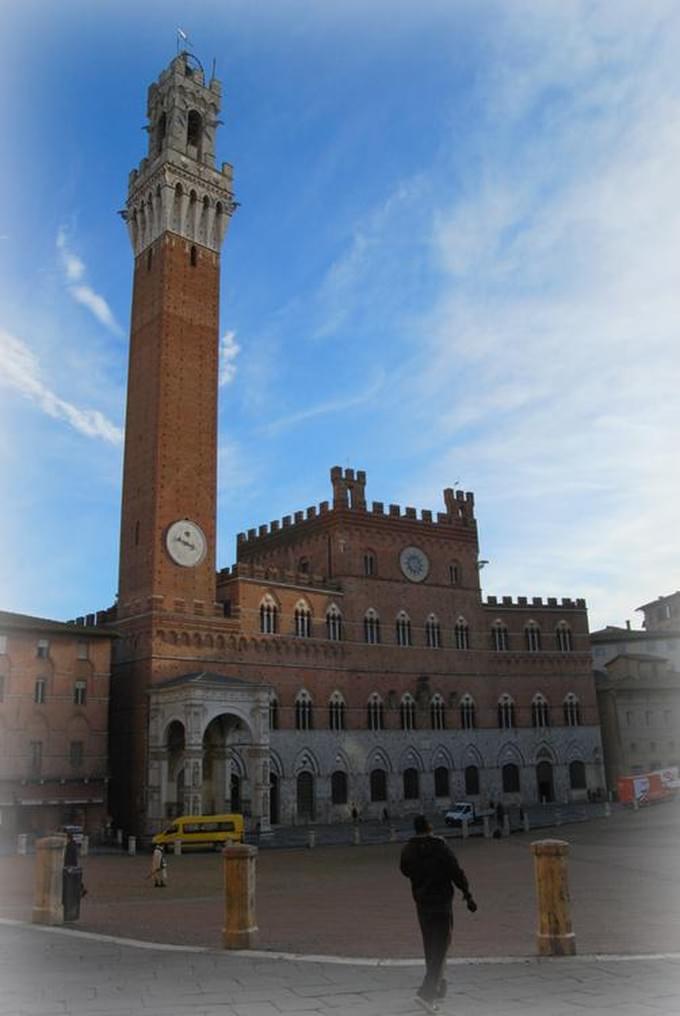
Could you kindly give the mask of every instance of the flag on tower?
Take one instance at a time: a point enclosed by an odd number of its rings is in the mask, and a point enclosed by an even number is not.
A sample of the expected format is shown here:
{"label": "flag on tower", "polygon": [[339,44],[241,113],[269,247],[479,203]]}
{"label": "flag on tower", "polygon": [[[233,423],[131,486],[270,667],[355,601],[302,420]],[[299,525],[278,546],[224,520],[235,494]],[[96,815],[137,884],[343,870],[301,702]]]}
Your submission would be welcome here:
{"label": "flag on tower", "polygon": [[192,48],[192,45],[189,39],[188,35],[181,27],[177,27],[176,31],[177,35],[177,46],[179,51],[180,39],[184,45],[189,48]]}

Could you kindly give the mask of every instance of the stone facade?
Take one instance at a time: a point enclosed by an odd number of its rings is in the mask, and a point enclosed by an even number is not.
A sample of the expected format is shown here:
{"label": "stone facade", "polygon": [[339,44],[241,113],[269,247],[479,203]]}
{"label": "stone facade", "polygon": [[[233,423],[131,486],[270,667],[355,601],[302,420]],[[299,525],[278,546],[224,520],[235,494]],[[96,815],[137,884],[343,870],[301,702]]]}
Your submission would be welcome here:
{"label": "stone facade", "polygon": [[19,833],[41,835],[64,824],[79,824],[92,834],[104,825],[107,812],[108,768],[107,750],[110,671],[112,632],[90,626],[64,623],[2,611],[0,615],[0,841],[12,842]]}

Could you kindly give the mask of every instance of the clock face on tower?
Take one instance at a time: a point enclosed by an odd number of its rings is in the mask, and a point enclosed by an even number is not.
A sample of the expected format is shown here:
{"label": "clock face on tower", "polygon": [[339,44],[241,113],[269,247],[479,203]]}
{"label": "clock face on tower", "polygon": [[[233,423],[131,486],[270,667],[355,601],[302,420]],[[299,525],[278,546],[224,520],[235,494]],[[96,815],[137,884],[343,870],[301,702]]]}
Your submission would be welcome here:
{"label": "clock face on tower", "polygon": [[400,554],[400,565],[403,573],[410,581],[417,582],[421,582],[426,578],[429,571],[429,560],[426,554],[418,547],[410,546],[404,548]]}
{"label": "clock face on tower", "polygon": [[175,563],[183,567],[193,567],[199,564],[205,556],[207,548],[207,542],[203,532],[197,523],[185,519],[176,521],[170,525],[166,533],[166,548],[170,556]]}

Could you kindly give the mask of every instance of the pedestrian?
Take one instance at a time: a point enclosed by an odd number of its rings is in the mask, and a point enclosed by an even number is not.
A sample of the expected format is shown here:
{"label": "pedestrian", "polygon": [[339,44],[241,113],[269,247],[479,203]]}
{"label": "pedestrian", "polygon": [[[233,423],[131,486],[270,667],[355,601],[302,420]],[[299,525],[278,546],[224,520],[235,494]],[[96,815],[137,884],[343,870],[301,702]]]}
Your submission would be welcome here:
{"label": "pedestrian", "polygon": [[447,983],[444,974],[447,953],[451,940],[453,921],[452,903],[455,885],[461,892],[469,911],[473,913],[478,909],[470,891],[468,881],[455,856],[443,838],[432,835],[431,825],[423,814],[414,818],[414,835],[403,848],[400,863],[400,870],[410,881],[423,941],[426,969],[424,979],[416,994],[416,1001],[429,1013],[439,1012],[437,1001],[446,997]]}
{"label": "pedestrian", "polygon": [[72,832],[66,831],[66,842],[64,850],[64,856],[63,865],[64,869],[77,869],[80,873],[80,895],[81,899],[87,895],[88,891],[83,882],[82,877],[82,870],[80,866],[79,849]]}
{"label": "pedestrian", "polygon": [[356,806],[356,804],[353,804],[351,811],[351,815],[352,821],[355,825],[356,824],[358,820],[358,810]]}
{"label": "pedestrian", "polygon": [[154,880],[154,887],[166,887],[167,883],[167,861],[163,846],[160,844],[156,844],[153,851],[151,866],[151,875]]}

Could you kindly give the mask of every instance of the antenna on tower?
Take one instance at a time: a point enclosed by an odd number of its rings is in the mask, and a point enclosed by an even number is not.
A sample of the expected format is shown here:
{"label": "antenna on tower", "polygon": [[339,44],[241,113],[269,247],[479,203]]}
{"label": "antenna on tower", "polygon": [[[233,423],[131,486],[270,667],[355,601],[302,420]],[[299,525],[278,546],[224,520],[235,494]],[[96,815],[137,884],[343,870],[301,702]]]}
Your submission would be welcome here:
{"label": "antenna on tower", "polygon": [[213,58],[212,65],[211,80],[214,80],[216,76],[216,58]]}

